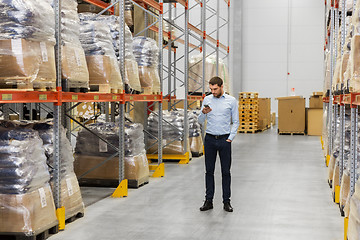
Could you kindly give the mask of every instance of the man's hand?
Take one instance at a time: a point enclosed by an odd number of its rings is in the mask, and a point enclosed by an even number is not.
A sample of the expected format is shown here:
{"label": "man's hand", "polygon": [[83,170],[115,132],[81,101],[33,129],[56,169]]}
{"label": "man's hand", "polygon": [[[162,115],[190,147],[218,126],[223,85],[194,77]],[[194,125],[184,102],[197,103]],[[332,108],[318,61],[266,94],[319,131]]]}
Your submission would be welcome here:
{"label": "man's hand", "polygon": [[233,141],[229,139],[225,140],[230,143]]}
{"label": "man's hand", "polygon": [[203,114],[206,114],[212,111],[213,110],[209,107],[204,107],[202,111]]}

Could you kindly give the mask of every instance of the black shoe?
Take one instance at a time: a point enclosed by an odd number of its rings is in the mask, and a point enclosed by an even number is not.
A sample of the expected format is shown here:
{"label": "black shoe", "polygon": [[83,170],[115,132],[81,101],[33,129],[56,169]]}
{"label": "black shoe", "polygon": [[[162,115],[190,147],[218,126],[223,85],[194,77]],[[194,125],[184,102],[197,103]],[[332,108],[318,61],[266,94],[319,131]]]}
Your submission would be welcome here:
{"label": "black shoe", "polygon": [[230,203],[231,202],[226,202],[228,203],[224,203],[224,210],[228,212],[233,212],[233,209]]}
{"label": "black shoe", "polygon": [[213,209],[213,205],[212,201],[206,200],[205,201],[202,207],[200,207],[200,211],[206,211],[212,209]]}

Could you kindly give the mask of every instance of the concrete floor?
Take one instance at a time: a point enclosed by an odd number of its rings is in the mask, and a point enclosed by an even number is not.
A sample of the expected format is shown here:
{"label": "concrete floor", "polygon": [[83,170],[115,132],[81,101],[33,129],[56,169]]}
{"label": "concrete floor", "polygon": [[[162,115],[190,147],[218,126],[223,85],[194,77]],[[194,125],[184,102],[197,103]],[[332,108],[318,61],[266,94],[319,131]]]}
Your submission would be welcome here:
{"label": "concrete floor", "polygon": [[[206,212],[198,211],[204,200],[204,158],[195,158],[188,165],[166,164],[165,179],[151,179],[149,184],[137,189],[129,189],[129,197],[122,199],[105,198],[86,208],[85,217],[65,226],[66,230],[51,237],[51,240],[75,239],[80,240],[100,239],[149,240],[180,239],[273,240],[343,240],[343,220],[340,216],[339,209],[331,200],[331,192],[327,183],[327,170],[324,163],[319,137],[299,136],[278,136],[275,128],[259,134],[238,134],[233,144],[232,187],[232,197],[233,213],[228,213],[222,210],[220,164],[217,165],[216,178],[216,195],[214,201],[214,209]],[[89,188],[84,193],[84,201],[90,203],[86,199],[95,195]]]}

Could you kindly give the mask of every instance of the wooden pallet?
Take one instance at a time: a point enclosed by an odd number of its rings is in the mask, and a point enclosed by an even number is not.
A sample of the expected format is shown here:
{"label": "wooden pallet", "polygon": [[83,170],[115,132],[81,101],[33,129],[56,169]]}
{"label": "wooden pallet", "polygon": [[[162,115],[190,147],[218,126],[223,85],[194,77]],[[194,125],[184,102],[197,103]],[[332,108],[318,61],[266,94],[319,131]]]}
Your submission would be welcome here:
{"label": "wooden pallet", "polygon": [[204,155],[204,153],[200,152],[202,153],[198,152],[192,152],[192,157],[200,157]]}
{"label": "wooden pallet", "polygon": [[240,126],[253,126],[257,125],[257,122],[248,122],[242,121],[241,123],[240,121]]}
{"label": "wooden pallet", "polygon": [[[89,179],[83,178],[85,179],[79,179],[79,184],[80,186],[95,187],[108,187],[117,188],[119,184],[119,181],[116,179]],[[148,178],[144,178],[144,179],[135,180],[131,179],[128,179],[128,187],[131,188],[138,188],[148,183]]]}
{"label": "wooden pallet", "polygon": [[111,93],[115,94],[119,94],[123,93],[123,89],[117,89],[111,88]]}
{"label": "wooden pallet", "polygon": [[89,86],[90,88],[90,92],[107,93],[111,93],[111,88],[109,84],[91,84]]}
{"label": "wooden pallet", "polygon": [[279,135],[305,135],[305,132],[278,132]]}
{"label": "wooden pallet", "polygon": [[15,90],[20,91],[33,91],[33,84],[30,79],[29,77],[21,77],[14,79],[0,78],[0,89],[3,91],[11,91]]}
{"label": "wooden pallet", "polygon": [[84,88],[81,87],[77,88],[69,88],[68,92],[69,90],[69,92],[80,93],[87,93],[89,90],[89,88]]}
{"label": "wooden pallet", "polygon": [[77,212],[78,213],[73,214],[65,220],[65,223],[71,223],[80,218],[84,217],[84,213],[83,208],[82,210]]}
{"label": "wooden pallet", "polygon": [[256,92],[240,92],[239,95],[239,99],[250,98],[258,98],[258,93]]}
{"label": "wooden pallet", "polygon": [[259,122],[258,119],[252,119],[244,118],[240,118],[239,121],[241,123],[245,122],[246,123],[258,123]]}
{"label": "wooden pallet", "polygon": [[34,91],[56,91],[56,82],[40,82],[34,81],[33,83],[33,87]]}
{"label": "wooden pallet", "polygon": [[253,130],[239,130],[238,133],[253,133],[251,134],[256,133],[259,131],[255,129]]}
{"label": "wooden pallet", "polygon": [[160,92],[155,90],[151,87],[143,87],[142,90],[142,94],[147,95],[159,95],[160,93]]}
{"label": "wooden pallet", "polygon": [[0,239],[3,240],[44,240],[49,238],[51,236],[49,235],[55,234],[59,232],[59,228],[57,222],[56,225],[52,224],[51,223],[50,227],[45,227],[45,228],[35,232],[30,235],[26,235],[25,233],[0,233]]}
{"label": "wooden pallet", "polygon": [[239,112],[240,116],[242,114],[256,114],[260,113],[256,110],[252,109],[243,109],[239,110]]}

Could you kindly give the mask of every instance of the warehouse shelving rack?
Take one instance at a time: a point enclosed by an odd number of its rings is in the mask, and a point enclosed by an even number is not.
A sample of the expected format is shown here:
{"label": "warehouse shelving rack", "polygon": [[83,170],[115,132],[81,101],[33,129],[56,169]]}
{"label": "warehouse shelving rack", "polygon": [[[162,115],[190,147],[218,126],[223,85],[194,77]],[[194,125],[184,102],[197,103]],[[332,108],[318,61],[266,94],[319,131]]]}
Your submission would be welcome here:
{"label": "warehouse shelving rack", "polygon": [[[329,147],[325,158],[326,166],[328,166],[333,147],[335,135],[337,131],[340,131],[340,143],[339,166],[339,183],[341,183],[344,171],[344,156],[345,134],[345,111],[346,107],[350,107],[351,111],[351,125],[350,148],[350,175],[350,197],[354,194],[355,190],[356,176],[356,170],[358,161],[357,156],[357,146],[358,136],[357,132],[358,126],[358,108],[360,105],[360,93],[352,93],[346,94],[341,85],[337,85],[336,89],[332,89],[334,76],[335,61],[337,57],[337,47],[342,47],[341,48],[341,54],[343,54],[343,47],[345,44],[345,39],[347,32],[345,20],[347,12],[346,5],[346,0],[331,0],[330,21],[330,28],[324,32],[328,33],[325,42],[325,47],[328,42],[330,45],[331,62],[330,73],[331,74],[329,95],[323,98],[325,108],[329,110],[327,122],[328,124],[328,143]],[[334,201],[339,204],[340,186],[333,186],[335,189]],[[339,20],[341,16],[341,46],[337,46],[337,37],[339,26]],[[347,238],[347,234],[348,218],[344,218],[344,237]],[[335,117],[339,117],[340,121],[339,128],[336,129]],[[341,15],[339,17],[339,3],[341,3],[342,8]],[[353,13],[355,10],[356,0],[353,0]],[[342,207],[340,206],[341,215],[343,216],[344,214]],[[327,9],[327,3],[325,0],[325,9]],[[335,94],[332,90],[336,90]]]}

